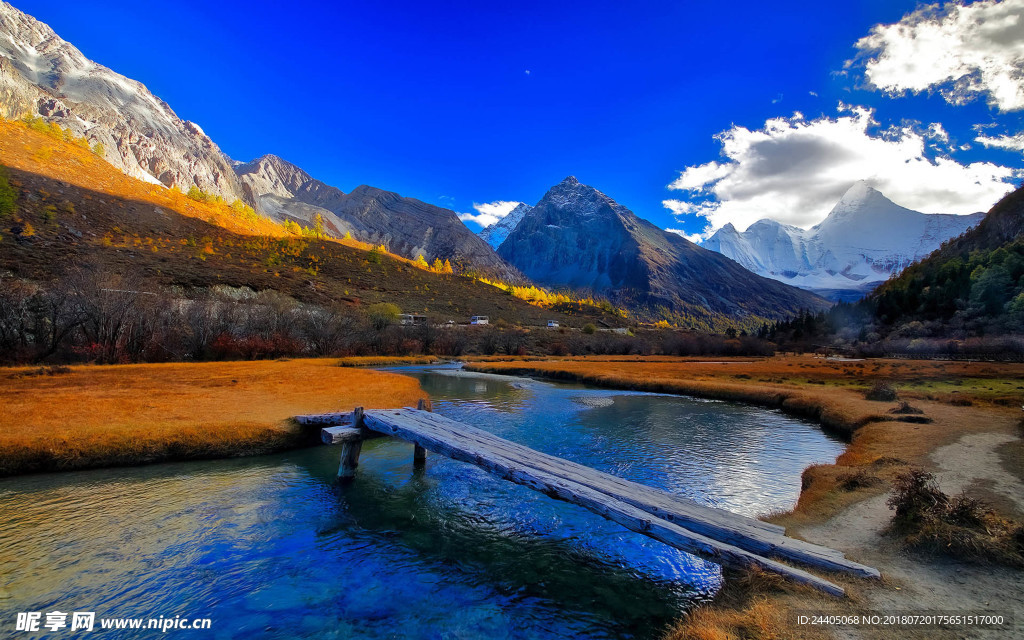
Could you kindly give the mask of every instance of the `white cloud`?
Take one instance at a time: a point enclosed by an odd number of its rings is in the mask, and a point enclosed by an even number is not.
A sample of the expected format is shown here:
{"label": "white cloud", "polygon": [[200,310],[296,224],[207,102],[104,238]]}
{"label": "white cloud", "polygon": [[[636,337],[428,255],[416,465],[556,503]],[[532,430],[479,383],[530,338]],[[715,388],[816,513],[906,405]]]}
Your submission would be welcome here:
{"label": "white cloud", "polygon": [[662,203],[675,214],[703,216],[713,230],[730,222],[741,231],[765,216],[786,224],[807,228],[821,221],[853,182],[866,180],[898,204],[920,211],[966,214],[987,209],[1013,186],[1008,180],[1024,175],[1023,171],[982,161],[963,165],[951,156],[954,152],[941,125],[879,127],[870,109],[840,105],[840,115],[809,120],[799,117],[769,119],[762,129],[753,131],[737,125],[717,135],[725,161],[714,161],[686,168],[667,188],[690,193],[688,198],[667,200]]}
{"label": "white cloud", "polygon": [[949,143],[950,139],[948,132],[944,128],[941,123],[933,123],[928,127],[927,134],[928,136],[944,143]]}
{"label": "white cloud", "polygon": [[467,213],[459,213],[457,217],[464,222],[474,222],[482,227],[486,227],[497,222],[506,216],[517,206],[522,203],[518,201],[496,201],[488,203],[474,203],[473,207],[477,212],[477,214]]}
{"label": "white cloud", "polygon": [[975,138],[975,141],[980,143],[986,147],[1002,148],[1003,149],[1024,152],[1024,131],[1015,135],[1010,135],[990,136],[980,135]]}
{"label": "white cloud", "polygon": [[950,3],[928,5],[904,16],[898,23],[873,27],[870,34],[855,43],[866,59],[865,75],[871,84],[889,94],[900,95],[907,91],[918,93],[936,87],[950,104],[963,104],[982,94],[987,94],[989,103],[1003,112],[1024,109],[1024,0],[985,0],[966,5]]}
{"label": "white cloud", "polygon": [[698,244],[711,235],[709,233],[699,233],[689,234],[685,232],[685,230],[671,228],[667,228],[666,231],[677,234],[694,243]]}
{"label": "white cloud", "polygon": [[[699,206],[690,202],[688,202],[676,199],[667,199],[662,202],[663,206],[671,211],[674,215],[682,215],[695,213],[700,210]],[[675,232],[675,230],[669,229],[669,231]]]}
{"label": "white cloud", "polygon": [[703,165],[688,168],[667,188],[678,190],[691,190],[702,191],[707,185],[727,176],[731,170],[728,164],[723,164],[713,161]]}
{"label": "white cloud", "polygon": [[814,91],[808,91],[809,95],[814,97],[818,97],[819,94]]}

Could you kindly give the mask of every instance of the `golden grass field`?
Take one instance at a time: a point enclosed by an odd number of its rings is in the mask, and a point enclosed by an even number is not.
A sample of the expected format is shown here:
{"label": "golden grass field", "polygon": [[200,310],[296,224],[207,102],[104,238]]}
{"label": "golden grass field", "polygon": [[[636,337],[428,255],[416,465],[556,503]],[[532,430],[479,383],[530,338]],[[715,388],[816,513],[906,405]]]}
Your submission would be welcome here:
{"label": "golden grass field", "polygon": [[414,405],[423,394],[414,378],[373,371],[339,367],[336,360],[307,360],[154,364],[69,367],[69,372],[49,376],[33,368],[0,368],[0,475],[145,463],[163,460],[220,457],[263,453],[302,444],[307,436],[289,418],[297,414],[349,410],[357,405],[374,408]]}
{"label": "golden grass field", "polygon": [[[927,467],[929,453],[970,433],[998,431],[1015,434],[1024,402],[1024,365],[1010,364],[891,360],[838,361],[806,356],[728,359],[604,357],[571,358],[555,361],[473,362],[466,369],[491,373],[543,376],[614,388],[674,393],[760,404],[819,421],[823,426],[843,433],[851,443],[834,464],[812,466],[804,471],[800,499],[792,511],[770,519],[792,530],[822,522],[858,500],[887,491],[893,476],[913,466]],[[821,630],[793,628],[786,620],[786,610],[810,607],[842,612],[841,603],[757,572],[731,578],[712,605],[699,608],[669,631],[664,640],[715,640],[831,637]],[[865,391],[878,380],[887,382],[897,389],[899,397],[924,413],[911,416],[890,413],[901,403],[866,400]],[[1011,467],[1020,456],[1021,439],[1005,452],[1004,465]],[[832,575],[855,597],[863,585]],[[1000,508],[998,496],[982,495],[993,507]]]}

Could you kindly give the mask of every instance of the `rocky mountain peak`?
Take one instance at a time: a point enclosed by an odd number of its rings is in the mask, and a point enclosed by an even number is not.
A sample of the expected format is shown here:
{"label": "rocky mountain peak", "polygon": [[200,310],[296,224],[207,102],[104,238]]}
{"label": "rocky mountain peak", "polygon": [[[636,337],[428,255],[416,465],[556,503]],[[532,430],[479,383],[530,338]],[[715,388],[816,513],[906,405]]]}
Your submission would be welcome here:
{"label": "rocky mountain peak", "polygon": [[140,83],[119,74],[86,58],[78,49],[55,34],[50,27],[0,0],[0,83],[0,116],[17,119],[27,113],[40,116],[104,147],[106,160],[130,176],[164,186],[177,185],[185,190],[194,185],[205,191],[223,196],[229,202],[244,195],[228,159],[197,124],[182,120],[161,100]]}
{"label": "rocky mountain peak", "polygon": [[900,214],[909,210],[894,203],[866,181],[860,180],[855,183],[846,191],[821,224],[825,224],[830,218],[840,218],[854,216],[862,217],[866,215],[887,215]]}
{"label": "rocky mountain peak", "polygon": [[254,197],[270,194],[284,198],[294,197],[304,185],[312,179],[310,175],[295,165],[284,160],[274,154],[267,154],[252,161],[236,165],[235,171],[244,184],[249,187]]}
{"label": "rocky mountain peak", "polygon": [[609,197],[595,188],[581,183],[574,176],[570,176],[548,190],[540,202],[552,204],[552,210],[558,210],[561,216],[573,216],[590,217],[598,215],[611,215],[624,208]]}
{"label": "rocky mountain peak", "polygon": [[249,185],[253,192],[258,195],[271,194],[283,197],[293,197],[304,184],[312,179],[305,171],[273,154],[267,154],[249,162],[237,164],[235,168],[236,173],[245,184]]}
{"label": "rocky mountain peak", "polygon": [[658,228],[595,188],[568,178],[550,189],[516,226],[498,249],[498,254],[534,280],[543,284],[592,291],[635,309],[644,317],[653,317],[657,310],[668,310],[683,317],[697,309],[702,313],[742,316],[752,313],[772,318],[804,308],[821,308],[822,301],[812,295],[753,275],[734,262]]}

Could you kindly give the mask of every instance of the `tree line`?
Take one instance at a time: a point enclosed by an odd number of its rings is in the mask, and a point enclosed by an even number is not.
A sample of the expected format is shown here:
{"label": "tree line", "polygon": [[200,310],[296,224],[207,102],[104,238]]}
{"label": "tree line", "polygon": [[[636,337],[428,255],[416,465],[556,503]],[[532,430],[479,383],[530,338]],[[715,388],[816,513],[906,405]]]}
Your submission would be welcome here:
{"label": "tree line", "polygon": [[773,346],[752,336],[731,337],[660,329],[639,330],[627,334],[587,327],[588,331],[514,327],[501,321],[486,327],[404,326],[398,322],[399,307],[388,302],[356,307],[349,305],[325,306],[305,304],[279,292],[227,287],[200,288],[162,287],[133,274],[119,274],[97,266],[77,266],[50,283],[36,283],[0,275],[0,362],[11,364],[47,362],[56,363],[89,362],[107,364],[119,363],[367,355],[404,355],[427,354],[456,357],[467,354],[500,355],[652,355],[768,355]]}

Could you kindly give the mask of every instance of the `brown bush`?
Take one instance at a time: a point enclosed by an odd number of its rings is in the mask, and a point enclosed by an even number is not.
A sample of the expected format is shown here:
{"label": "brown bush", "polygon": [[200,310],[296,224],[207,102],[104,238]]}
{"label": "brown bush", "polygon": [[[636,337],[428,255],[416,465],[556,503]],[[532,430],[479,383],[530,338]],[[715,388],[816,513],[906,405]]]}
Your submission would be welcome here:
{"label": "brown bush", "polygon": [[949,555],[955,558],[972,561],[1024,566],[1024,549],[1020,524],[998,517],[981,501],[963,494],[950,498],[938,489],[933,475],[917,468],[896,477],[893,494],[888,501],[890,508],[896,511],[890,531],[902,535],[909,546],[927,553]]}
{"label": "brown bush", "polygon": [[906,415],[919,415],[925,413],[920,408],[915,407],[904,401],[901,402],[899,407],[891,409],[888,413]]}
{"label": "brown bush", "polygon": [[895,401],[898,397],[895,388],[887,382],[879,381],[874,383],[870,389],[865,393],[865,398],[874,401]]}

